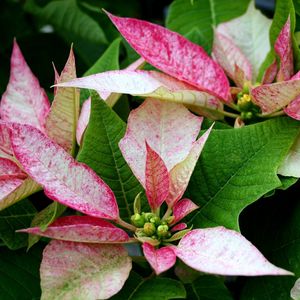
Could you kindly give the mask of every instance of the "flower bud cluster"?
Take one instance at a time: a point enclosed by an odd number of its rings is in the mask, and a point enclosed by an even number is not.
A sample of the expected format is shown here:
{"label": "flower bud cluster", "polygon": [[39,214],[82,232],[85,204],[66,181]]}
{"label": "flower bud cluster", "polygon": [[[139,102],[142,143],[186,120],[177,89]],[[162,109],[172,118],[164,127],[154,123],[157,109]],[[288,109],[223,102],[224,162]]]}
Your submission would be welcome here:
{"label": "flower bud cluster", "polygon": [[153,239],[160,240],[170,238],[171,234],[169,230],[169,224],[173,221],[174,217],[172,216],[170,217],[166,220],[162,220],[156,215],[152,213],[146,213],[142,212],[141,214],[136,212],[133,216],[132,214],[131,220],[132,224],[138,228],[136,231],[136,235],[139,237],[150,237]]}

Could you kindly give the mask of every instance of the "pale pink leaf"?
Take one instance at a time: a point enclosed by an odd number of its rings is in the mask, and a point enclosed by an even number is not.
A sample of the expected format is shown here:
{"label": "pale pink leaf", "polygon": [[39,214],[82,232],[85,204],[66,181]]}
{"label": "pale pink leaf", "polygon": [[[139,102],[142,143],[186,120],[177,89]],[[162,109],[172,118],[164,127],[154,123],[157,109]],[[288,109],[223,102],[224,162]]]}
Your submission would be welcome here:
{"label": "pale pink leaf", "polygon": [[[234,45],[240,49],[243,54],[251,64],[252,68],[252,82],[255,83],[257,75],[261,66],[270,50],[269,35],[269,31],[272,21],[262,14],[260,10],[256,9],[254,1],[250,1],[249,6],[245,14],[239,17],[218,25],[216,31],[226,37],[231,41],[234,41]],[[243,71],[247,74],[245,70]]]}
{"label": "pale pink leaf", "polygon": [[18,232],[26,232],[32,234],[48,237],[54,239],[77,242],[92,243],[123,243],[128,242],[130,238],[127,233],[123,230],[117,227],[106,221],[96,218],[88,216],[67,216],[57,220],[53,223],[44,231],[41,230],[40,227],[34,227],[26,229],[18,230]]}
{"label": "pale pink leaf", "polygon": [[189,153],[198,134],[201,126],[202,118],[196,116],[191,113],[182,105],[153,99],[146,99],[143,104],[131,112],[129,116],[126,134],[121,140],[119,145],[123,155],[133,172],[140,182],[145,188],[146,145],[145,147],[145,140],[150,144],[153,150],[159,154],[169,171],[177,164],[186,158]]}
{"label": "pale pink leaf", "polygon": [[267,68],[263,76],[262,80],[262,84],[268,84],[273,82],[276,76],[278,68],[276,59],[274,59],[273,63]]}
{"label": "pale pink leaf", "polygon": [[280,59],[280,67],[277,76],[277,81],[284,81],[289,80],[292,76],[294,72],[293,59],[293,50],[291,32],[290,16],[289,16],[287,21],[278,36],[274,46],[275,51],[278,55]]}
{"label": "pale pink leaf", "polygon": [[3,176],[7,175],[19,178],[20,179],[25,179],[27,176],[14,162],[9,159],[3,158],[0,157],[0,178],[3,178]]}
{"label": "pale pink leaf", "polygon": [[171,228],[171,232],[179,231],[183,230],[187,228],[187,224],[185,223],[180,223],[176,225]]}
{"label": "pale pink leaf", "polygon": [[[6,182],[0,183],[0,191],[2,188],[4,193],[0,192],[0,210],[2,210],[29,196],[34,193],[42,189],[41,188],[35,181],[34,181],[30,178],[29,177],[25,179],[26,180],[17,178],[18,179],[12,179],[9,184]],[[5,191],[5,189],[9,186],[10,186],[10,188]]]}
{"label": "pale pink leaf", "polygon": [[271,113],[276,111],[286,106],[298,96],[300,95],[300,79],[294,79],[286,81],[270,84],[262,85],[252,89],[251,94],[253,96],[253,100],[257,105],[261,107],[263,113]]}
{"label": "pale pink leaf", "polygon": [[80,114],[78,121],[76,132],[76,137],[78,145],[81,145],[82,138],[85,131],[87,127],[89,121],[91,109],[91,99],[90,97],[86,100],[85,100],[82,106]]}
{"label": "pale pink leaf", "polygon": [[144,255],[146,259],[154,270],[157,276],[161,273],[166,271],[172,267],[173,267],[176,261],[176,255],[173,250],[172,247],[168,246],[157,249],[152,245],[148,243],[143,243],[142,246]]}
{"label": "pale pink leaf", "polygon": [[24,58],[15,40],[14,42],[13,50],[11,58],[11,70],[9,82],[6,90],[2,97],[0,104],[0,117],[3,121],[20,123],[31,125],[45,132],[45,119],[50,107],[47,95],[44,90],[41,88],[38,80],[31,71]]}
{"label": "pale pink leaf", "polygon": [[[74,154],[76,143],[76,133],[77,123],[79,115],[79,90],[75,88],[57,88],[51,108],[46,120],[46,127],[47,135],[68,152]],[[71,48],[68,59],[64,68],[60,76],[57,80],[60,82],[64,82],[69,81],[76,78],[76,71],[74,54]]]}
{"label": "pale pink leaf", "polygon": [[272,264],[247,240],[239,233],[222,227],[217,227],[213,228],[201,229],[192,230],[183,237],[179,243],[176,250],[176,255],[187,265],[199,271],[207,273],[225,275],[259,276],[264,275],[293,275],[293,273],[277,267]]}
{"label": "pale pink leaf", "polygon": [[[3,123],[0,119],[0,151],[10,156],[13,155],[13,151],[11,147],[10,136],[9,131],[9,127],[4,121]],[[0,155],[1,157],[1,153]]]}
{"label": "pale pink leaf", "polygon": [[148,62],[157,68],[170,75],[178,79],[186,82],[195,86],[199,89],[207,92],[227,101],[229,94],[229,83],[221,67],[209,57],[201,47],[191,42],[177,33],[160,26],[148,22],[130,18],[120,18],[107,13],[109,17],[123,36],[136,51]]}
{"label": "pale pink leaf", "polygon": [[9,177],[5,178],[1,178],[0,176],[0,210],[5,208],[7,204],[3,204],[7,196],[8,196],[13,192],[19,187],[21,186],[24,180],[19,178],[11,178]]}
{"label": "pale pink leaf", "polygon": [[300,96],[298,96],[298,97],[288,104],[288,106],[284,108],[284,112],[289,116],[292,118],[297,119],[295,120],[300,120]]}
{"label": "pale pink leaf", "polygon": [[212,127],[206,131],[196,142],[194,142],[190,151],[184,160],[180,162],[173,167],[170,172],[170,191],[166,201],[169,207],[171,207],[181,198],[185,191],[188,185],[189,181],[197,162],[202,150],[211,131]]}
{"label": "pale pink leaf", "polygon": [[242,52],[235,44],[233,40],[229,37],[227,37],[216,30],[214,35],[213,52],[212,51],[213,56],[216,60],[222,67],[230,78],[237,84],[242,87],[243,86],[236,77],[235,70],[235,66],[238,66],[245,74],[246,80],[251,81],[252,79],[252,68],[251,64],[247,58]]}
{"label": "pale pink leaf", "polygon": [[172,222],[172,224],[176,224],[178,222],[190,213],[195,210],[199,208],[196,204],[189,199],[187,199],[185,198],[176,203],[173,208],[173,215],[175,218]]}
{"label": "pale pink leaf", "polygon": [[114,295],[121,289],[129,275],[132,265],[131,260],[123,246],[119,245],[112,245],[79,243],[53,240],[46,247],[43,253],[43,258],[40,269],[41,278],[42,300],[55,299],[83,299],[87,300],[102,299],[107,299]]}
{"label": "pale pink leaf", "polygon": [[294,285],[290,292],[290,295],[293,300],[299,300],[300,298],[300,278],[298,278],[294,284]]}
{"label": "pale pink leaf", "polygon": [[[116,103],[119,98],[120,98],[121,94],[112,93],[106,92],[99,92],[100,97],[107,102],[107,104],[111,107]],[[131,64],[124,69],[129,71],[141,69],[146,62],[145,61],[143,58],[139,58],[139,59],[135,61]]]}
{"label": "pale pink leaf", "polygon": [[169,174],[167,168],[164,163],[160,156],[152,149],[146,141],[146,160],[145,177],[146,193],[149,205],[152,211],[156,211],[161,205],[163,203],[169,192]]}
{"label": "pale pink leaf", "polygon": [[186,83],[180,81],[168,75],[155,71],[147,71],[141,70],[131,71],[125,70],[119,71],[109,71],[72,80],[68,82],[58,84],[59,87],[75,87],[93,89],[103,96],[103,92],[108,95],[112,93],[112,102],[108,101],[111,98],[105,99],[111,107],[114,102],[115,96],[119,94],[129,94],[146,98],[150,97],[163,100],[180,103],[191,106],[205,108],[214,111],[222,108],[221,102],[214,96],[202,91],[197,90],[192,86]]}
{"label": "pale pink leaf", "polygon": [[55,143],[34,127],[26,125],[13,124],[11,140],[15,155],[18,160],[26,172],[37,182],[42,185],[47,196],[52,199],[89,215],[97,217],[116,220],[119,216],[119,212],[116,200],[114,195],[110,188],[98,177],[94,171],[84,164],[76,162],[66,151]]}

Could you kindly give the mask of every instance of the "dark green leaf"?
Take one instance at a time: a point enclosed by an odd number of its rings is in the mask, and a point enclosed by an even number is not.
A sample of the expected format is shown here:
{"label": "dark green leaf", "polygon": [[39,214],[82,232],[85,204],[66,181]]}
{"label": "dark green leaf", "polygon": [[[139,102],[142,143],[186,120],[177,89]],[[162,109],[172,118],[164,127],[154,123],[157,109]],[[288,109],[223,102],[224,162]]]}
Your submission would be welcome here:
{"label": "dark green leaf", "polygon": [[120,140],[125,134],[126,124],[114,113],[112,109],[108,107],[95,93],[92,99],[92,105],[90,121],[84,136],[82,147],[78,155],[78,160],[87,164],[96,171],[99,176],[111,187],[117,199],[119,205],[121,217],[129,219],[133,212],[133,204],[135,196],[143,189],[134,176],[125,161],[119,149],[118,144]]}
{"label": "dark green leaf", "polygon": [[184,299],[186,296],[186,292],[184,287],[182,283],[178,281],[172,279],[166,278],[154,278],[156,279],[147,280],[142,283],[131,295],[128,299],[133,300],[151,300],[155,299],[157,300],[180,299]]}
{"label": "dark green leaf", "polygon": [[195,296],[195,299],[208,300],[233,300],[233,299],[230,293],[227,288],[224,284],[223,280],[224,279],[213,276],[200,276],[199,278],[194,281],[193,282],[190,286],[190,287],[192,291]]}
{"label": "dark green leaf", "polygon": [[0,248],[0,263],[1,267],[0,276],[0,299],[11,300],[15,300],[19,299],[26,300],[40,299],[40,293],[41,295],[40,286],[39,269],[43,248],[40,246],[36,246],[28,253],[22,250],[14,251],[10,251],[4,248]]}
{"label": "dark green leaf", "polygon": [[188,189],[188,197],[200,206],[191,222],[195,228],[200,227],[208,227],[222,225],[231,229],[239,230],[238,220],[240,212],[247,206],[257,200],[269,191],[281,186],[281,182],[277,176],[277,170],[279,165],[287,153],[299,131],[299,123],[287,118],[278,118],[237,129],[213,130],[205,146],[191,179]]}
{"label": "dark green leaf", "polygon": [[170,6],[166,22],[166,26],[170,29],[188,37],[194,42],[200,42],[207,52],[210,54],[213,40],[213,28],[219,24],[228,21],[241,15],[245,12],[249,4],[249,0],[236,1],[234,0],[225,1],[221,0],[195,0],[192,4],[190,0],[175,0]]}
{"label": "dark green leaf", "polygon": [[0,212],[0,237],[7,247],[11,249],[18,249],[27,246],[27,235],[23,233],[16,233],[15,230],[22,229],[30,227],[30,224],[37,212],[34,206],[26,199],[25,199],[8,208]]}
{"label": "dark green leaf", "polygon": [[[66,206],[63,205],[57,202],[53,202],[41,211],[35,215],[30,225],[30,227],[40,227],[42,231],[43,230],[46,230],[48,226],[60,216],[61,216],[66,209]],[[40,240],[41,236],[29,234],[28,237],[28,249],[29,249]]]}

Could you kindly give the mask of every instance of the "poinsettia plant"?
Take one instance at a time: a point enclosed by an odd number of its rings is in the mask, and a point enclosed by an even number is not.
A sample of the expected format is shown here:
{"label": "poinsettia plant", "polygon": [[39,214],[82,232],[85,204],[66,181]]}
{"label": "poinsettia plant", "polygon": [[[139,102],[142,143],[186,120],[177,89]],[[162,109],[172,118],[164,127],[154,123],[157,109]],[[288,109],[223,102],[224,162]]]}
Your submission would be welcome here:
{"label": "poinsettia plant", "polygon": [[[299,70],[300,54],[294,29],[298,7],[291,2],[278,1],[273,21],[255,8],[254,2],[241,1],[242,10],[222,15],[222,2],[210,8],[211,18],[210,31],[206,31],[192,19],[195,14],[198,23],[205,4],[200,1],[175,0],[169,9],[167,24],[173,29],[188,17],[190,24],[176,32],[156,24],[137,19],[116,16],[104,10],[103,17],[114,24],[126,42],[127,60],[119,67],[120,38],[115,39],[99,60],[80,78],[76,78],[75,60],[72,48],[61,75],[54,69],[53,101],[46,93],[26,62],[16,41],[13,45],[10,80],[0,102],[0,216],[0,238],[5,246],[19,248],[27,246],[28,253],[24,260],[38,249],[43,251],[39,259],[41,299],[172,299],[176,298],[249,299],[264,297],[260,299],[299,299],[298,218],[299,205],[296,198],[282,199],[295,187],[299,174]],[[228,6],[234,9],[235,1],[229,1]],[[25,215],[27,223],[9,220],[23,220]],[[179,19],[171,20],[174,13]]]}

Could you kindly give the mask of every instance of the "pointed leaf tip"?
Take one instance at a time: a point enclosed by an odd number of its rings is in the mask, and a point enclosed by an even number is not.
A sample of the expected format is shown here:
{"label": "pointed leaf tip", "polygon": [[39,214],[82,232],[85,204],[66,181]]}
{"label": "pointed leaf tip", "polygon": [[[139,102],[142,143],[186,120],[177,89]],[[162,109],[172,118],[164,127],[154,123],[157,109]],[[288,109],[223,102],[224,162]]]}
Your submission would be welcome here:
{"label": "pointed leaf tip", "polygon": [[216,227],[214,228],[200,229],[192,230],[183,237],[176,248],[176,255],[185,263],[189,266],[199,271],[213,274],[228,275],[257,276],[266,275],[293,275],[293,273],[277,267],[267,261],[265,257],[247,240],[239,233],[222,227]]}
{"label": "pointed leaf tip", "polygon": [[13,50],[11,58],[11,67],[9,83],[5,92],[2,96],[0,104],[0,118],[4,121],[31,125],[45,132],[45,119],[49,111],[50,107],[49,101],[44,89],[41,88],[38,80],[32,72],[26,62],[16,41],[14,40]]}
{"label": "pointed leaf tip", "polygon": [[76,162],[68,153],[37,129],[28,125],[13,124],[13,128],[11,138],[13,149],[16,157],[23,167],[26,172],[37,182],[43,186],[46,194],[52,199],[82,212],[91,216],[116,220],[119,216],[119,212],[116,200],[114,195],[110,188],[98,177],[94,171],[84,164]]}
{"label": "pointed leaf tip", "polygon": [[159,208],[166,198],[169,192],[169,174],[167,168],[164,163],[160,156],[152,149],[146,141],[146,166],[145,170],[146,188],[146,193],[149,204],[152,210],[155,211]]}
{"label": "pointed leaf tip", "polygon": [[118,17],[106,12],[108,16],[123,36],[136,51],[148,62],[162,71],[178,79],[195,86],[199,89],[207,92],[227,101],[229,94],[229,82],[224,72],[220,66],[209,57],[201,47],[191,42],[182,36],[163,27],[158,25],[132,18],[124,18]]}
{"label": "pointed leaf tip", "polygon": [[145,257],[158,276],[161,273],[166,271],[172,267],[173,267],[176,261],[176,256],[173,250],[173,246],[168,246],[157,249],[152,245],[148,243],[143,243],[142,247]]}

